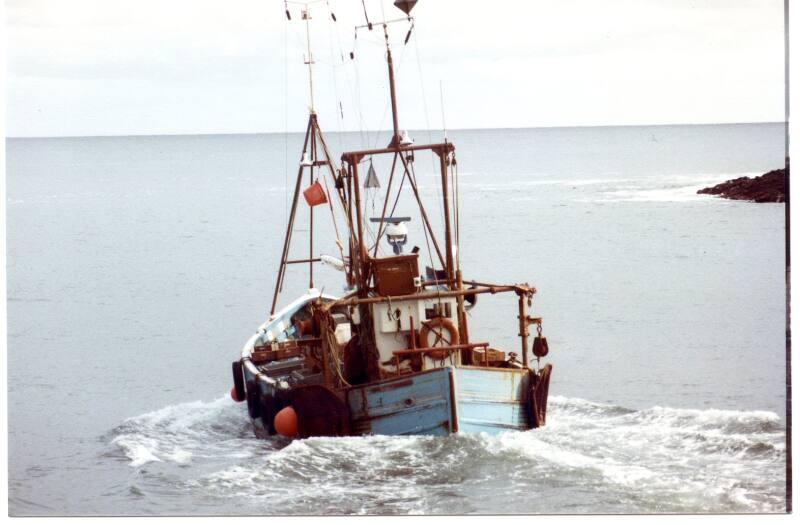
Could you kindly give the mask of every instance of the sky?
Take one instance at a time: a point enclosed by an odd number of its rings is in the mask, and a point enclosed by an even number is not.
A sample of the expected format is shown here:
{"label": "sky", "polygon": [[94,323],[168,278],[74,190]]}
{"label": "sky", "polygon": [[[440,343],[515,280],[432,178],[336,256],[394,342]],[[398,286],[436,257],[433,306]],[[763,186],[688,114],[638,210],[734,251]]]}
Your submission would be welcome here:
{"label": "sky", "polygon": [[[414,9],[415,26],[408,44],[402,44],[410,24],[405,20],[388,25],[396,66],[401,129],[437,129],[752,122],[776,122],[785,120],[784,6],[782,0],[421,0]],[[7,58],[6,91],[6,132],[8,136],[60,136],[279,132],[304,130],[309,106],[308,73],[305,64],[305,26],[298,3],[288,3],[293,20],[286,21],[284,0],[6,0]],[[353,30],[366,20],[359,0],[318,0],[310,5],[315,107],[325,131],[391,128],[383,30]],[[403,17],[390,0],[364,0],[371,21]]]}

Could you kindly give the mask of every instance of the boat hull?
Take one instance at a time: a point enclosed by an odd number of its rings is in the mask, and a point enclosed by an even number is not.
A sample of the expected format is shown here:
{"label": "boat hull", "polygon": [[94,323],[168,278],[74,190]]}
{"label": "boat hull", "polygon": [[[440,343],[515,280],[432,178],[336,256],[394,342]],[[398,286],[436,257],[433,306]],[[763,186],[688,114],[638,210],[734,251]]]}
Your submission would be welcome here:
{"label": "boat hull", "polygon": [[[533,413],[534,384],[549,382],[549,367],[541,380],[533,371],[523,369],[447,366],[329,392],[328,397],[335,395],[340,401],[341,409],[331,405],[330,413],[346,419],[326,427],[315,426],[316,431],[301,431],[299,438],[314,435],[434,435],[443,436],[458,432],[495,434],[504,431],[524,431],[540,425]],[[276,385],[260,381],[246,373],[245,377],[251,389],[258,384],[259,392],[253,399],[261,400],[261,405],[250,411],[258,437],[267,437],[275,433],[270,420],[281,407],[293,403],[287,393],[279,391]],[[539,408],[544,409],[540,395]]]}

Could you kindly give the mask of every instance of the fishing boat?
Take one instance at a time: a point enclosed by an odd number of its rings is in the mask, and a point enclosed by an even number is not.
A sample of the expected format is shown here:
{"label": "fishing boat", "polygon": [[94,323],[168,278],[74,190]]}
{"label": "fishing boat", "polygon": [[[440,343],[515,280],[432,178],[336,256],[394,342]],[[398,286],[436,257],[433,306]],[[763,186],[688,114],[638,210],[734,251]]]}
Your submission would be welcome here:
{"label": "fishing boat", "polygon": [[[552,365],[541,361],[548,353],[547,339],[542,335],[542,318],[529,315],[536,289],[526,283],[506,285],[464,279],[462,274],[456,146],[445,138],[439,142],[418,145],[400,130],[394,68],[389,36],[389,24],[410,23],[406,43],[411,33],[415,0],[397,0],[393,4],[405,13],[401,18],[357,26],[356,31],[382,26],[385,39],[393,131],[386,147],[343,152],[338,163],[331,155],[313,107],[313,95],[269,317],[248,340],[232,365],[234,401],[245,402],[257,437],[282,436],[292,438],[378,434],[383,435],[437,435],[528,430],[544,426]],[[487,341],[475,341],[470,337],[468,314],[482,294],[516,294],[517,306],[509,316],[516,316],[520,345],[517,352],[501,349]],[[420,154],[433,156],[438,173],[443,227],[435,231],[425,209],[414,167]],[[314,254],[314,212],[316,208],[329,211],[338,236],[337,215],[343,219],[342,238],[335,239],[341,256]],[[370,216],[362,190],[382,186],[371,161],[383,156],[392,159],[381,212]],[[308,291],[278,309],[288,265],[309,265]],[[302,206],[309,208],[310,246],[307,258],[290,259],[295,220]],[[342,272],[345,291],[338,296],[326,293],[314,287],[314,267],[321,263],[331,265]],[[428,248],[427,259],[416,245],[406,253],[411,220],[419,221]],[[413,195],[413,215],[397,215],[389,207],[403,189]],[[311,78],[312,55],[309,48],[306,60]],[[306,26],[311,13],[303,11]]]}

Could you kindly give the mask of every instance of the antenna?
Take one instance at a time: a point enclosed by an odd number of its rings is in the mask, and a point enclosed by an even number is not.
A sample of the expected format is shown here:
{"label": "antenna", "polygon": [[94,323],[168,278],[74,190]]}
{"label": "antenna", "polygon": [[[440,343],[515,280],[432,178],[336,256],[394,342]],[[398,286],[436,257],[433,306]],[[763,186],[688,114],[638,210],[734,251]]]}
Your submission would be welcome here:
{"label": "antenna", "polygon": [[311,18],[311,13],[307,3],[301,13],[301,17],[306,23],[307,55],[304,62],[308,67],[309,73],[310,106],[310,111],[314,113],[313,73],[313,67],[314,62],[311,50],[309,21]]}
{"label": "antenna", "polygon": [[[377,22],[383,26],[386,49],[386,59],[388,68],[393,127],[393,135],[388,147],[393,148],[399,148],[409,144],[407,140],[400,132],[398,119],[397,100],[394,75],[394,69],[388,29],[389,24],[408,21],[411,25],[405,38],[404,45],[408,43],[413,29],[413,17],[409,14],[418,0],[395,0],[394,5],[399,9],[405,13],[405,17],[389,20],[384,20]],[[355,26],[355,39],[357,39],[359,29],[367,28],[371,31],[373,28],[373,22],[369,20],[366,10],[365,0],[361,0],[367,24]],[[352,51],[349,56],[354,59],[354,54]]]}
{"label": "antenna", "polygon": [[444,135],[445,143],[447,139],[447,131],[445,119],[444,99],[443,94],[443,86],[441,78],[440,81],[440,105],[442,117],[442,127]]}
{"label": "antenna", "polygon": [[[306,41],[306,53],[304,57],[304,64],[308,66],[309,82],[310,110],[313,114],[315,112],[314,105],[313,74],[313,64],[315,63],[311,49],[310,36],[310,26],[309,22],[312,18],[311,14],[310,5],[318,3],[324,0],[310,0],[306,1],[288,0],[284,0],[287,20],[291,21],[292,19],[289,8],[289,4],[297,5],[301,6],[301,19],[305,21]],[[336,21],[335,15],[330,10],[332,20]]]}

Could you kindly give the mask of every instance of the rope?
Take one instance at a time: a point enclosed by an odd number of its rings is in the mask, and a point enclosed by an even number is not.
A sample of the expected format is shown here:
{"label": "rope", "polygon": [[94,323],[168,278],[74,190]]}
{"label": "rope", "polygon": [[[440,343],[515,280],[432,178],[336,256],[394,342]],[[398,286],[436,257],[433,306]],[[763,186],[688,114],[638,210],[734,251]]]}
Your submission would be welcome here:
{"label": "rope", "polygon": [[333,370],[343,386],[352,386],[345,380],[339,354],[341,350],[335,335],[335,329],[332,328],[334,321],[332,315],[329,311],[324,311],[323,314],[325,317],[325,323],[326,329],[323,335],[324,335],[326,344],[324,346],[328,348],[330,357],[329,361],[332,365]]}
{"label": "rope", "polygon": [[336,237],[336,244],[339,249],[342,260],[344,263],[344,256],[342,243],[340,237],[334,210],[333,207],[333,202],[331,198],[327,183],[327,177],[325,177],[324,172],[322,178],[325,189],[333,223]]}

